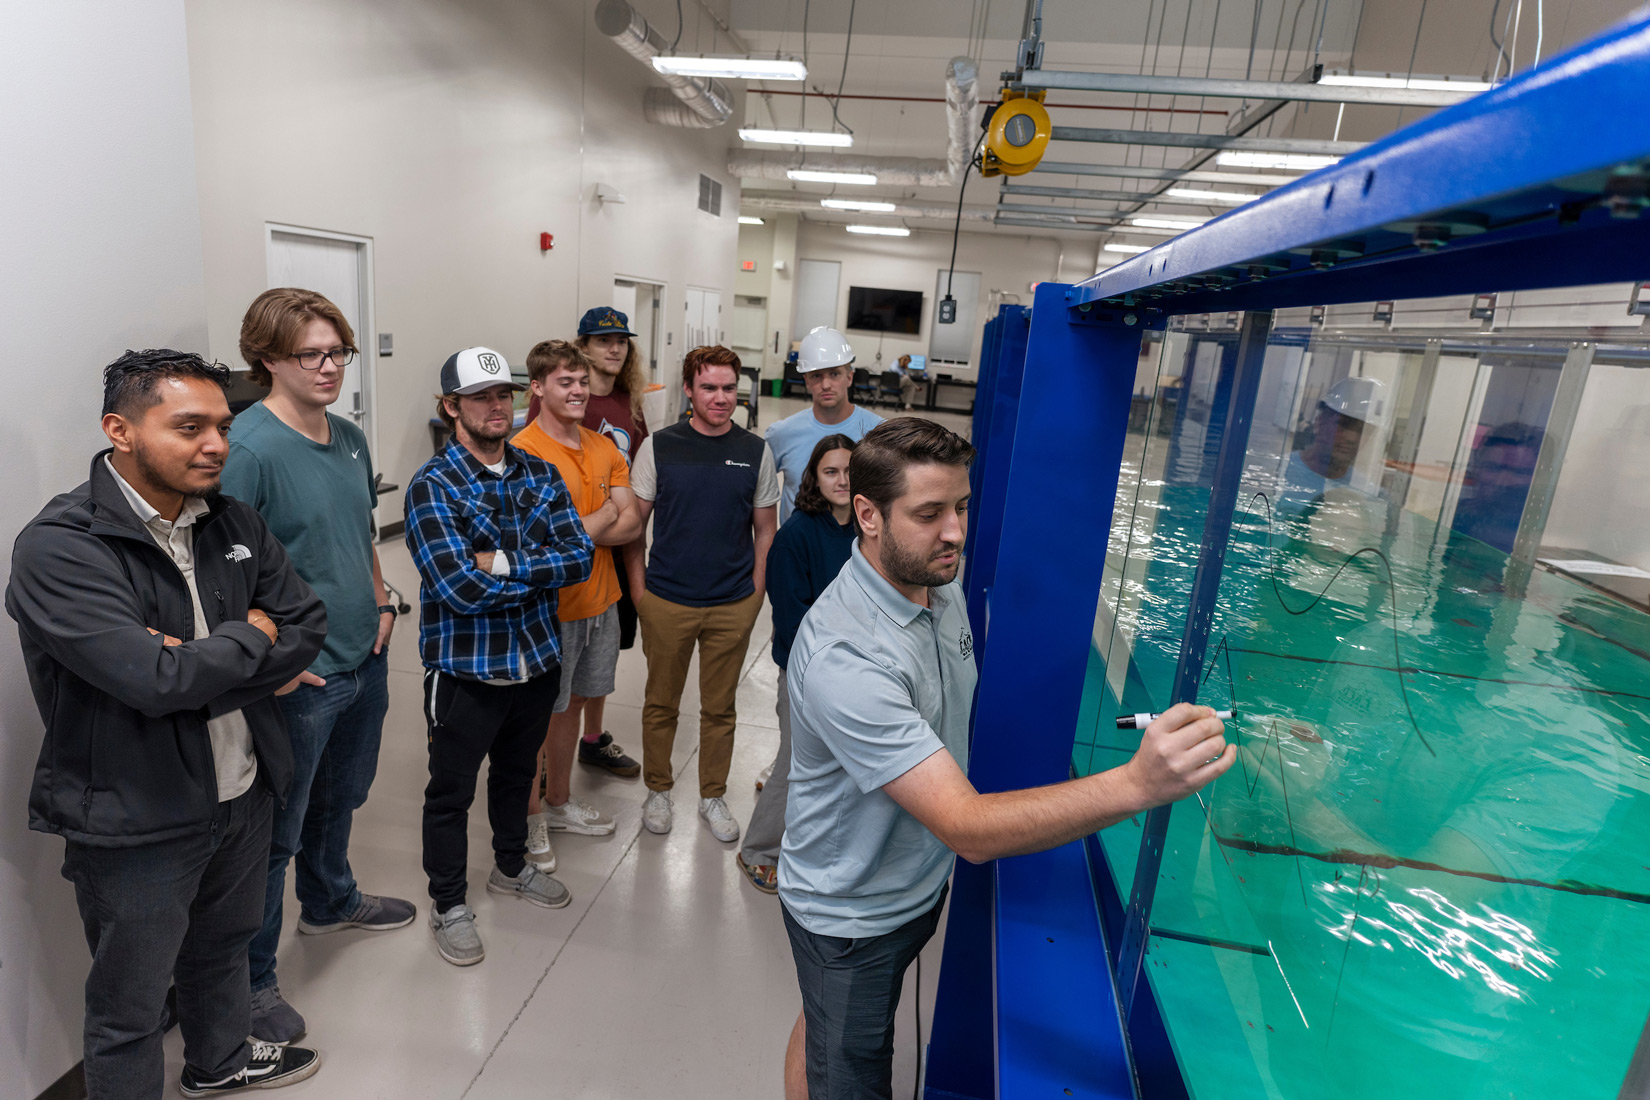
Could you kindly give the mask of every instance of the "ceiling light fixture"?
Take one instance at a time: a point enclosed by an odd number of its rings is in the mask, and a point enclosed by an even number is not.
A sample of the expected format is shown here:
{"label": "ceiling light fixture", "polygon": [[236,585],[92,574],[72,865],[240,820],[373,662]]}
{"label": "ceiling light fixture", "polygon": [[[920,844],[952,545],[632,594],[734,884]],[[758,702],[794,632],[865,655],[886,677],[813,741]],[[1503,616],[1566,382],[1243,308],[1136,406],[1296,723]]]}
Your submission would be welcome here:
{"label": "ceiling light fixture", "polygon": [[1104,251],[1129,254],[1137,254],[1149,251],[1150,246],[1144,246],[1112,243],[1108,243],[1103,246]]}
{"label": "ceiling light fixture", "polygon": [[745,225],[761,225],[765,224],[764,220],[759,217],[741,215],[738,219],[738,224]]}
{"label": "ceiling light fixture", "polygon": [[851,134],[831,132],[764,129],[740,129],[738,133],[741,139],[750,142],[844,148],[853,146],[853,138]]}
{"label": "ceiling light fixture", "polygon": [[794,169],[786,171],[787,178],[793,181],[804,182],[864,185],[875,185],[878,181],[877,176],[873,174],[833,171]]}
{"label": "ceiling light fixture", "polygon": [[875,212],[892,213],[896,208],[896,204],[891,202],[836,199],[822,199],[819,204],[825,208],[846,211]]}
{"label": "ceiling light fixture", "polygon": [[1471,92],[1481,92],[1494,86],[1487,82],[1453,78],[1436,79],[1432,78],[1378,76],[1354,74],[1325,74],[1316,82],[1321,85],[1334,86],[1380,88],[1400,88],[1414,90]]}
{"label": "ceiling light fixture", "polygon": [[1165,195],[1189,200],[1205,201],[1211,203],[1238,205],[1246,203],[1258,197],[1254,194],[1178,187],[1170,187],[1164,193]]}
{"label": "ceiling light fixture", "polygon": [[655,56],[651,62],[657,72],[670,75],[732,79],[775,80],[802,81],[807,77],[807,71],[802,62],[791,60],[672,56]]}
{"label": "ceiling light fixture", "polygon": [[1238,151],[1222,151],[1216,156],[1217,164],[1223,166],[1311,171],[1337,163],[1342,159],[1336,156]]}
{"label": "ceiling light fixture", "polygon": [[1184,230],[1198,228],[1205,222],[1198,220],[1144,217],[1146,218],[1132,218],[1130,224],[1145,228],[1153,228],[1175,230]]}
{"label": "ceiling light fixture", "polygon": [[846,232],[865,235],[874,235],[898,237],[908,237],[911,232],[908,228],[891,226],[857,225],[847,225]]}

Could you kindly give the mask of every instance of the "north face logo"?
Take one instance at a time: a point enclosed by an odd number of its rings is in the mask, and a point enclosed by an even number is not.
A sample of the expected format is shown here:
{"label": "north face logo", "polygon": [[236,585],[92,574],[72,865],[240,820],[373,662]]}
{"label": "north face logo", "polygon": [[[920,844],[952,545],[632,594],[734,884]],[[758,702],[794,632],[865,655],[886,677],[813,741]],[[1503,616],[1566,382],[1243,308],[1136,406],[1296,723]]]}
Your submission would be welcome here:
{"label": "north face logo", "polygon": [[503,367],[496,355],[489,353],[484,353],[477,356],[477,365],[489,374],[498,374]]}
{"label": "north face logo", "polygon": [[237,543],[232,546],[231,550],[225,554],[226,559],[232,563],[250,560],[252,555],[249,549],[243,545]]}

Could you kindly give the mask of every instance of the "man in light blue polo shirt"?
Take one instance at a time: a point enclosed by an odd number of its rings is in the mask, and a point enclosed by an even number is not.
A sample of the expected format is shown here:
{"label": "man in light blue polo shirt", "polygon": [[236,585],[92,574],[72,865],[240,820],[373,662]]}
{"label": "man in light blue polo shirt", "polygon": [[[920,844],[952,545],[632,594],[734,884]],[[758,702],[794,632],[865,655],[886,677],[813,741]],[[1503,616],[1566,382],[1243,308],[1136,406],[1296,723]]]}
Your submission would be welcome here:
{"label": "man in light blue polo shirt", "polygon": [[782,484],[782,497],[779,505],[778,524],[782,527],[792,513],[800,484],[815,445],[828,434],[843,434],[856,442],[883,420],[878,415],[851,402],[855,353],[841,333],[824,325],[811,330],[801,342],[797,367],[811,398],[810,407],[769,425],[764,437],[772,453]]}
{"label": "man in light blue polo shirt", "polygon": [[887,421],[867,434],[853,453],[849,473],[860,536],[849,562],[811,607],[792,646],[787,675],[792,713],[792,759],[779,888],[804,1005],[786,1053],[787,1099],[890,1098],[893,1024],[905,970],[934,933],[943,905],[954,853],[976,862],[1055,847],[1200,788],[1227,770],[1235,756],[1210,708],[1178,704],[1147,728],[1135,758],[1110,771],[1035,790],[977,794],[965,775],[971,702],[977,677],[963,592],[956,580],[966,528],[970,444],[933,421],[908,417]]}

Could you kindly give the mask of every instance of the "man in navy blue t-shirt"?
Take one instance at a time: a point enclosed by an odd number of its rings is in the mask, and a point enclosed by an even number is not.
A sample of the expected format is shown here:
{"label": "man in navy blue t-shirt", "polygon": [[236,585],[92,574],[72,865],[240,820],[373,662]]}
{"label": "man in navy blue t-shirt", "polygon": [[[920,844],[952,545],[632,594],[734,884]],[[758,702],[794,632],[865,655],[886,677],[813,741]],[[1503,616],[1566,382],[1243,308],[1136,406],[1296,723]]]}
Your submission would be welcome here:
{"label": "man in navy blue t-shirt", "polygon": [[771,451],[760,437],[732,424],[741,360],[727,347],[694,348],[684,359],[683,378],[694,416],[649,436],[638,450],[631,473],[631,487],[640,503],[644,522],[653,515],[653,532],[643,592],[635,594],[648,670],[643,722],[643,775],[650,792],[643,808],[643,824],[654,833],[667,833],[672,826],[671,756],[688,668],[697,645],[700,661],[699,812],[718,841],[737,841],[740,831],[724,800],[736,725],[735,697],[739,673],[764,593],[766,558],[777,527],[776,511],[780,490]]}

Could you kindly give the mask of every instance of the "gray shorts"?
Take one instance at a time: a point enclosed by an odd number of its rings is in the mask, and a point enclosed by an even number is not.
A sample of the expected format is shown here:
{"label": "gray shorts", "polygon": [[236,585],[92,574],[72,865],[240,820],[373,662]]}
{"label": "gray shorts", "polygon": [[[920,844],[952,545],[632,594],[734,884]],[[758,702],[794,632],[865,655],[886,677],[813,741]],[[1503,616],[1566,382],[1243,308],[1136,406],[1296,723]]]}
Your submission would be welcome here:
{"label": "gray shorts", "polygon": [[561,657],[561,673],[560,692],[554,707],[554,714],[567,711],[572,694],[588,698],[609,696],[615,689],[615,669],[620,650],[620,628],[616,604],[599,615],[583,619],[560,623]]}

